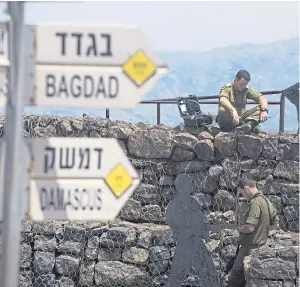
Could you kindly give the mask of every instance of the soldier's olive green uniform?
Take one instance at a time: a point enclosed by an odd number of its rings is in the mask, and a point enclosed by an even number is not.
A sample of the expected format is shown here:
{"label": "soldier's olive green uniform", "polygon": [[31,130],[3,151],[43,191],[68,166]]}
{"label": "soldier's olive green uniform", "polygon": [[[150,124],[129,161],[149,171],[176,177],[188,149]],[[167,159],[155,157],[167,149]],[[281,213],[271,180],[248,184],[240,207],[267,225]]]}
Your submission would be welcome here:
{"label": "soldier's olive green uniform", "polygon": [[243,263],[244,257],[249,255],[251,250],[263,247],[266,243],[268,239],[269,230],[271,225],[278,224],[278,218],[276,209],[270,201],[259,191],[250,201],[249,207],[244,224],[249,224],[255,227],[255,230],[251,233],[245,234],[241,234],[239,240],[240,247],[229,277],[228,286],[233,287],[239,287],[244,286],[245,282],[244,271],[244,265]]}
{"label": "soldier's olive green uniform", "polygon": [[[247,88],[242,91],[238,91],[233,88],[233,83],[227,83],[222,86],[220,91],[219,98],[226,97],[230,102],[236,109],[242,121],[253,120],[258,124],[260,115],[260,106],[255,107],[250,110],[246,110],[247,99],[250,99],[258,103],[262,94],[256,91],[248,85]],[[234,128],[232,112],[226,109],[220,104],[219,105],[217,121],[219,126],[222,130],[230,130]]]}

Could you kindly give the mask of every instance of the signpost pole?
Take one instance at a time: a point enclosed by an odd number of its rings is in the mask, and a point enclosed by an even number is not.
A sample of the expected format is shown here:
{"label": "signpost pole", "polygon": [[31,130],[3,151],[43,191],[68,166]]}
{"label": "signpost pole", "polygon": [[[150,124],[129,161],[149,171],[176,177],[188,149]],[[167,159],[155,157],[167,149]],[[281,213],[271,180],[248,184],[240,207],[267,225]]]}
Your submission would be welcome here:
{"label": "signpost pole", "polygon": [[6,107],[6,123],[4,139],[5,139],[5,150],[4,185],[3,212],[3,244],[1,260],[1,287],[18,287],[20,239],[20,229],[21,221],[19,209],[20,209],[20,180],[23,173],[23,167],[21,149],[24,143],[22,135],[23,126],[22,116],[23,112],[24,72],[24,56],[23,52],[24,46],[24,2],[12,2],[8,1],[8,10],[10,17],[8,39],[8,50],[10,62],[9,73],[9,86],[8,97]]}

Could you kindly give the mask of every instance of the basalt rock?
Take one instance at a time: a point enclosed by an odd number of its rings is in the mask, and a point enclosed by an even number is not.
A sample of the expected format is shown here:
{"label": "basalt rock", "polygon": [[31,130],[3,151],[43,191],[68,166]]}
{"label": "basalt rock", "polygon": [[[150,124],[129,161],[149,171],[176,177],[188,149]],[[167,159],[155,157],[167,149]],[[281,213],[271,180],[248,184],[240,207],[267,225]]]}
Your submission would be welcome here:
{"label": "basalt rock", "polygon": [[[187,128],[181,125],[173,128],[162,125],[157,126],[143,123],[131,124],[121,121],[114,121],[103,118],[93,118],[85,115],[81,118],[39,116],[24,116],[24,134],[27,138],[48,137],[92,137],[96,140],[106,137],[115,138],[139,174],[141,183],[127,201],[115,220],[111,222],[65,221],[43,221],[39,222],[23,220],[21,225],[19,286],[83,287],[88,286],[163,286],[167,281],[177,244],[170,228],[166,222],[166,208],[178,191],[174,188],[174,182],[179,174],[186,173],[191,177],[193,184],[193,197],[199,202],[209,224],[236,223],[242,219],[247,209],[247,203],[242,198],[238,198],[237,185],[240,178],[245,177],[255,179],[257,185],[277,208],[280,219],[280,230],[270,234],[267,247],[248,256],[245,263],[247,287],[280,286],[280,287],[297,286],[299,270],[297,253],[294,248],[299,248],[299,138],[294,135],[263,135],[224,133],[215,128]],[[226,282],[224,275],[230,261],[234,257],[238,238],[236,230],[225,229],[220,232],[210,232],[210,241],[206,243],[222,281]],[[191,270],[183,286],[201,286],[199,279]],[[4,117],[0,117],[0,136],[5,134]]]}

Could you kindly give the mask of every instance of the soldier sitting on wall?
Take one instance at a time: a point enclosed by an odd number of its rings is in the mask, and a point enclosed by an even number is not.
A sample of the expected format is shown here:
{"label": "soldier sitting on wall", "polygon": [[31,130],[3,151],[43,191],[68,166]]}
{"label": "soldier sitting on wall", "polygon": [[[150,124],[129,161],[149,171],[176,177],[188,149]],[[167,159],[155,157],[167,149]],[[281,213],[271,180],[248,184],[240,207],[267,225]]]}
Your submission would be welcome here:
{"label": "soldier sitting on wall", "polygon": [[[230,131],[234,128],[247,133],[252,131],[256,133],[262,132],[258,125],[261,122],[265,122],[268,118],[268,104],[264,96],[260,93],[256,91],[251,87],[248,84],[250,80],[250,74],[244,70],[240,70],[236,75],[235,79],[230,83],[224,84],[220,90],[218,115],[216,120],[221,130],[226,131]],[[247,111],[246,109],[247,99],[251,99],[260,105]]]}

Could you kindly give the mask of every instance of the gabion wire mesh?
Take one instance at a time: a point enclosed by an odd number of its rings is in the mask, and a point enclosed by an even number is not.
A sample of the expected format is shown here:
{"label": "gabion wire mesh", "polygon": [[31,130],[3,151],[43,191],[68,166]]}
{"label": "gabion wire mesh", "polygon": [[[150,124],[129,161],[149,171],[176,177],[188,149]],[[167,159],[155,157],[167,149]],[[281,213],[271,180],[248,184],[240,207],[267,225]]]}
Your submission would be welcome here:
{"label": "gabion wire mesh", "polygon": [[[247,258],[246,286],[297,286],[299,273],[297,258],[299,223],[299,138],[294,135],[253,135],[222,133],[213,127],[205,130],[197,129],[188,129],[181,126],[170,128],[163,125],[153,126],[140,123],[133,125],[124,122],[86,116],[76,119],[67,117],[35,116],[24,116],[24,136],[28,138],[45,137],[115,137],[140,175],[141,182],[114,222],[60,221],[23,221],[20,248],[20,263],[19,286],[53,286],[57,287],[86,286],[120,287],[135,286],[166,286],[177,244],[172,232],[166,221],[166,209],[177,193],[174,182],[178,174],[188,174],[192,180],[193,189],[192,196],[197,199],[208,224],[242,224],[249,205],[237,192],[237,182],[243,177],[254,179],[258,186],[278,210],[280,221],[280,230],[270,232],[268,244],[264,250],[255,250],[256,254]],[[206,246],[212,257],[221,282],[226,287],[226,277],[236,253],[238,234],[235,228],[227,228],[216,232],[210,231],[205,241]],[[189,272],[181,286],[205,286],[202,278],[197,277],[194,266],[190,266]],[[1,136],[4,132],[4,118],[0,118]]]}

